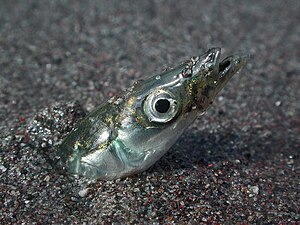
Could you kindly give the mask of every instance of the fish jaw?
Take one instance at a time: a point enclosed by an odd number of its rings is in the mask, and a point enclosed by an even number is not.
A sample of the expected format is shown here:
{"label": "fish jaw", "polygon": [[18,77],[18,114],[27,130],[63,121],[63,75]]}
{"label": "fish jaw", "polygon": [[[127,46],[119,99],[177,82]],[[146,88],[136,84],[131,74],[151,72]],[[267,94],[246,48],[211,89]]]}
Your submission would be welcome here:
{"label": "fish jaw", "polygon": [[212,103],[215,98],[233,76],[239,72],[245,65],[249,57],[248,55],[232,55],[220,60],[221,52],[221,48],[212,48],[207,51],[198,61],[194,68],[194,75],[193,73],[195,87],[194,88],[194,99],[196,99],[195,104],[200,111],[205,111]]}

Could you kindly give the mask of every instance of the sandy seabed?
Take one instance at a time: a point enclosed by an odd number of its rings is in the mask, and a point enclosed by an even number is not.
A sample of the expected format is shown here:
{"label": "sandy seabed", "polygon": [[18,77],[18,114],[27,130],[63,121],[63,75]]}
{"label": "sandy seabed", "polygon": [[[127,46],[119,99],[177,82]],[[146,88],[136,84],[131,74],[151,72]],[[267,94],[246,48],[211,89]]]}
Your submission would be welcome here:
{"label": "sandy seabed", "polygon": [[[0,224],[228,224],[297,224],[300,220],[300,142],[299,138],[300,130],[300,37],[300,1],[294,1],[159,1],[76,1],[8,1],[1,4],[0,11],[0,203]],[[172,67],[194,55],[199,55],[211,46],[221,46],[225,54],[240,52],[250,53],[251,57],[246,68],[227,85],[208,112],[192,125],[165,156],[146,172],[122,180],[91,182],[73,177],[57,167],[54,155],[58,145],[78,120],[102,102],[129,86],[137,79],[161,72],[168,67]]]}

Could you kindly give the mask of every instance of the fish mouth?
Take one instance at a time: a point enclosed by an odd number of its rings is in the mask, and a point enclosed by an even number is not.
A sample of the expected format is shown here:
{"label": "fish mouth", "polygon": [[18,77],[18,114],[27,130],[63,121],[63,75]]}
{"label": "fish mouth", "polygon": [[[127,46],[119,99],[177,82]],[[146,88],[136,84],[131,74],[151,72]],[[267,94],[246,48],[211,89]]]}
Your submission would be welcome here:
{"label": "fish mouth", "polygon": [[214,83],[212,84],[214,91],[215,95],[220,91],[221,91],[228,81],[232,78],[234,74],[239,73],[240,69],[244,67],[249,57],[249,55],[243,54],[237,54],[228,56],[221,60],[221,48],[211,48],[206,52],[205,56],[206,56],[204,61],[206,66],[211,72],[208,76],[207,74],[207,79],[208,83]]}
{"label": "fish mouth", "polygon": [[235,74],[242,68],[243,68],[246,63],[246,62],[249,57],[248,55],[233,55],[227,57],[220,62],[219,61],[218,67],[218,71],[217,78],[221,79],[224,78],[228,77],[230,78]]}
{"label": "fish mouth", "polygon": [[247,60],[250,56],[241,54],[232,55],[228,56],[222,60],[220,60],[221,56],[221,48],[212,48],[207,51],[206,63],[207,67],[208,67],[212,68],[212,72],[211,75],[214,79],[219,80],[229,79],[241,69],[245,65]]}
{"label": "fish mouth", "polygon": [[199,88],[197,95],[197,104],[199,109],[203,109],[207,107],[224,87],[227,83],[233,76],[234,74],[238,73],[240,69],[244,67],[246,63],[249,56],[247,55],[237,54],[228,56],[221,60],[221,48],[211,48],[201,57],[199,61],[201,62],[199,68],[201,68],[197,74],[201,74],[201,70],[203,76],[199,76],[200,83]]}

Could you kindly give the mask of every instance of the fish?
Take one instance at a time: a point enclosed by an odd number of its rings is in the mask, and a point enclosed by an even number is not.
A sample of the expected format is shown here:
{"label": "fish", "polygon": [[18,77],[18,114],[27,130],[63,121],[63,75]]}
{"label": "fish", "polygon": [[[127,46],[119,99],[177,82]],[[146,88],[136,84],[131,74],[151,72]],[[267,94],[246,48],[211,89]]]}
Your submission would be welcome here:
{"label": "fish", "polygon": [[208,49],[203,55],[190,58],[176,67],[142,80],[136,82],[121,95],[113,97],[90,113],[78,123],[66,137],[60,146],[57,154],[66,170],[71,174],[90,179],[111,180],[130,176],[146,170],[158,161],[172,146],[189,126],[212,105],[213,101],[229,80],[243,68],[247,61],[247,55],[238,54],[229,56],[221,60],[221,48],[216,47]]}

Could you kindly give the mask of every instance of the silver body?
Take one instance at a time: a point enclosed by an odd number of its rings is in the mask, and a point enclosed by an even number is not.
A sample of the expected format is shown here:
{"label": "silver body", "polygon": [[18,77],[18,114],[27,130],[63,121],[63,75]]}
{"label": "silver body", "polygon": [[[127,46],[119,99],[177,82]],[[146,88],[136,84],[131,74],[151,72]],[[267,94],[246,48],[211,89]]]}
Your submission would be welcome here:
{"label": "silver body", "polygon": [[165,154],[177,140],[188,126],[196,119],[198,115],[209,107],[216,96],[228,81],[245,63],[246,56],[229,56],[220,63],[220,48],[212,48],[201,56],[192,58],[186,62],[171,70],[139,82],[120,96],[112,99],[95,110],[80,122],[70,133],[60,147],[59,154],[65,166],[69,172],[90,178],[103,179],[114,179],[127,176],[147,169]]}

